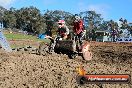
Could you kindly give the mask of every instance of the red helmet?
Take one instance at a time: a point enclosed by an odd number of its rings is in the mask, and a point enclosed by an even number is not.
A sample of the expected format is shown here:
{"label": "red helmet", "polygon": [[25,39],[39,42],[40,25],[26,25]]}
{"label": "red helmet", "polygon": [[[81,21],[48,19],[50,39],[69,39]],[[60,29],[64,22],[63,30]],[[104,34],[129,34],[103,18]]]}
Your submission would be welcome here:
{"label": "red helmet", "polygon": [[60,23],[65,24],[65,21],[64,20],[60,20],[59,19],[58,24]]}

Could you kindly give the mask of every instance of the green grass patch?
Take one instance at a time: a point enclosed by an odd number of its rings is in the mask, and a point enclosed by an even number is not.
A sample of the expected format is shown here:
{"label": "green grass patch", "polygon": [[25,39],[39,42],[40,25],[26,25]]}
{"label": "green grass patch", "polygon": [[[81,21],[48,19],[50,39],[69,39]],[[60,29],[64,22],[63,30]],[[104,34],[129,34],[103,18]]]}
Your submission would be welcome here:
{"label": "green grass patch", "polygon": [[15,40],[27,39],[34,40],[40,40],[36,38],[38,37],[35,36],[22,34],[17,34],[11,33],[7,33],[5,34],[4,34],[7,39],[10,40],[14,39]]}
{"label": "green grass patch", "polygon": [[[38,39],[37,36],[28,35],[19,33],[4,33],[5,36],[8,41],[11,40],[21,40],[19,41],[24,40],[29,40],[30,43],[30,40],[34,42],[44,42],[49,43],[51,41],[48,39]],[[10,44],[11,48],[20,47],[24,47],[29,45],[23,45],[19,44],[15,45],[16,44]]]}
{"label": "green grass patch", "polygon": [[50,40],[47,39],[38,39],[37,36],[28,35],[24,34],[16,33],[4,33],[5,36],[7,40],[27,40],[40,41],[45,41],[46,42]]}

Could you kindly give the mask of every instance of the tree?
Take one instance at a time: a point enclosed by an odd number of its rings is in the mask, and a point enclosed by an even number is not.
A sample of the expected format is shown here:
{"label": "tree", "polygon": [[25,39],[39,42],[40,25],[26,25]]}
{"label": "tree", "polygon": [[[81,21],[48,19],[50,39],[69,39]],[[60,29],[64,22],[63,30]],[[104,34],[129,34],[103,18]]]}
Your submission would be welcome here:
{"label": "tree", "polygon": [[126,19],[120,18],[119,20],[121,23],[121,27],[120,28],[122,29],[126,29],[128,26],[128,24]]}
{"label": "tree", "polygon": [[53,33],[54,34],[58,28],[57,23],[55,22],[59,22],[57,21],[62,19],[65,20],[67,26],[71,29],[72,28],[72,24],[73,20],[72,21],[73,15],[72,13],[71,15],[71,13],[59,10],[52,11],[51,9],[51,11],[47,10],[44,15],[45,20],[47,27],[47,29],[50,29]]}
{"label": "tree", "polygon": [[8,10],[4,11],[4,13],[3,20],[5,25],[3,26],[6,28],[12,28],[16,27],[16,19],[15,12],[15,8],[13,9],[14,8],[10,8],[10,10]]}
{"label": "tree", "polygon": [[80,15],[83,19],[85,24],[85,29],[87,29],[87,33],[86,36],[90,38],[92,38],[92,40],[95,40],[96,38],[95,32],[96,30],[100,30],[100,26],[102,21],[103,21],[103,18],[101,18],[101,14],[98,14],[94,11],[83,11],[85,12],[80,12],[79,16]]}
{"label": "tree", "polygon": [[39,10],[35,7],[31,6],[28,8],[29,7],[23,8],[22,7],[19,11],[18,9],[16,13],[17,21],[17,28],[21,28],[19,29],[26,31],[36,34],[37,34],[41,32],[43,31],[41,30],[46,30],[44,28],[45,26],[44,19],[41,13],[40,14],[40,10]]}
{"label": "tree", "polygon": [[85,25],[88,29],[92,30],[93,29],[98,30],[99,29],[99,25],[100,25],[103,19],[102,17],[101,19],[101,14],[98,14],[94,11],[86,11],[84,12],[80,12],[80,14],[82,17],[85,23]]}
{"label": "tree", "polygon": [[0,7],[0,26],[1,28],[3,24],[4,26],[4,12],[7,10],[1,6]]}
{"label": "tree", "polygon": [[108,25],[109,21],[104,21],[99,25],[99,29],[102,30],[108,30],[109,29]]}

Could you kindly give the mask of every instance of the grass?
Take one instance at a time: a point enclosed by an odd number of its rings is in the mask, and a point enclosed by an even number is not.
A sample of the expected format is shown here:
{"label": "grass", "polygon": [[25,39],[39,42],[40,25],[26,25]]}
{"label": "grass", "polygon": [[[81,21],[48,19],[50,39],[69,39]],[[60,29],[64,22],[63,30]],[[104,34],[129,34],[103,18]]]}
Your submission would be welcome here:
{"label": "grass", "polygon": [[37,36],[28,35],[19,33],[4,33],[5,36],[7,40],[26,40],[39,41],[49,41],[46,39],[38,39]]}
{"label": "grass", "polygon": [[[6,38],[8,41],[13,40],[21,40],[19,41],[24,40],[29,40],[35,42],[49,42],[49,39],[38,39],[37,36],[28,35],[19,33],[14,33],[4,32],[4,34]],[[18,45],[10,44],[11,48],[19,47],[23,47],[27,45],[22,46],[24,45]]]}
{"label": "grass", "polygon": [[21,34],[8,33],[6,33],[4,34],[7,39],[10,40],[20,40],[27,39],[37,41],[41,41],[39,38],[38,40],[36,36],[29,35]]}

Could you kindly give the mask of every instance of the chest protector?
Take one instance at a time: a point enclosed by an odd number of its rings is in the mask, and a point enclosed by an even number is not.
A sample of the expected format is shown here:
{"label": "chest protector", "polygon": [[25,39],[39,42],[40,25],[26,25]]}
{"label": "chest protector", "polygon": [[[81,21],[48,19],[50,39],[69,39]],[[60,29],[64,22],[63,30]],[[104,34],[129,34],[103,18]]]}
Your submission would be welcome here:
{"label": "chest protector", "polygon": [[77,22],[74,22],[74,31],[78,34],[83,31],[83,21],[81,20]]}
{"label": "chest protector", "polygon": [[66,33],[66,28],[58,28],[58,31],[60,35],[64,35],[62,34]]}

